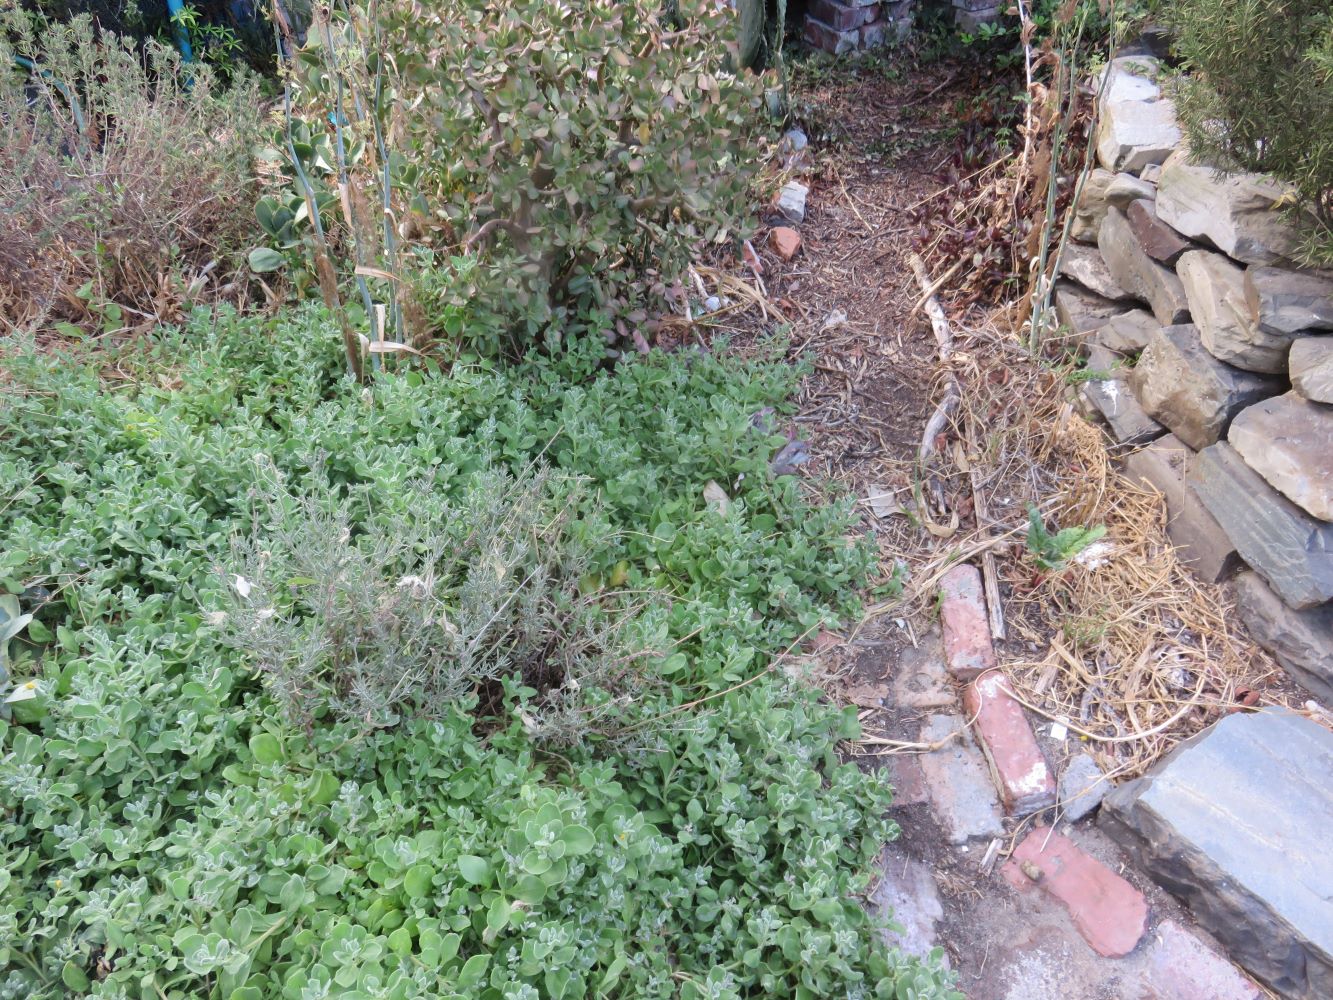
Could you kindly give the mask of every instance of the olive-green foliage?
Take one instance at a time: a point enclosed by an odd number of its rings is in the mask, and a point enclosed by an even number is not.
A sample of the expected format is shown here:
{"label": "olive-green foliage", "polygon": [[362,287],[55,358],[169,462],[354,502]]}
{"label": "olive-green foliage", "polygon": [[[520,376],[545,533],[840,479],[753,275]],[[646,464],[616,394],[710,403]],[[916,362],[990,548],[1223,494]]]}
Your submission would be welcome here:
{"label": "olive-green foliage", "polygon": [[[702,356],[657,359],[595,375],[596,350],[500,370],[472,362],[443,375],[386,373],[364,389],[340,377],[340,349],[321,310],[270,322],[206,319],[112,365],[10,350],[0,421],[7,529],[0,555],[0,588],[37,616],[9,646],[16,681],[36,679],[42,695],[0,728],[0,997],[269,998],[952,997],[942,972],[885,949],[855,895],[890,828],[884,783],[836,759],[836,741],[855,733],[855,720],[765,665],[790,642],[844,606],[867,567],[867,549],[847,543],[847,507],[811,508],[790,476],[773,480],[766,465],[778,441],[753,425],[754,411],[781,403],[793,380],[784,367]],[[550,467],[542,495],[567,516],[563,537],[585,553],[583,591],[605,601],[629,591],[654,630],[626,741],[582,740],[549,753],[524,720],[537,695],[516,672],[490,704],[471,693],[373,725],[327,713],[297,721],[270,694],[218,612],[236,608],[243,554],[275,524],[293,538],[328,525],[293,496],[338,506],[348,558],[367,557],[414,521],[440,524],[498,477],[531,475],[538,456]],[[710,478],[728,486],[734,501],[726,515],[709,509],[699,493]],[[313,629],[319,620],[295,599],[274,609]]]}
{"label": "olive-green foliage", "polygon": [[329,31],[317,24],[297,64],[297,112],[308,123],[347,120],[348,151],[377,172],[387,159],[398,233],[436,248],[462,247],[480,263],[467,277],[496,320],[488,330],[464,332],[481,338],[501,330],[520,353],[532,342],[590,332],[627,340],[644,322],[640,308],[660,301],[701,241],[733,242],[745,217],[755,164],[749,139],[758,122],[759,93],[754,78],[728,71],[727,51],[735,49],[733,17],[723,4],[689,0],[668,20],[659,0],[581,0],[556,6],[544,0],[497,3],[492,0],[361,0],[335,16]]}
{"label": "olive-green foliage", "polygon": [[53,319],[108,334],[172,315],[181,303],[217,296],[252,236],[254,191],[251,158],[262,114],[256,81],[239,70],[225,85],[207,65],[183,67],[176,51],[152,40],[141,46],[96,28],[86,14],[62,24],[12,6],[0,5],[0,332]]}
{"label": "olive-green foliage", "polygon": [[1177,100],[1180,118],[1192,151],[1206,162],[1267,172],[1296,186],[1301,206],[1314,216],[1308,228],[1308,251],[1317,258],[1333,262],[1333,9],[1326,0],[1166,0],[1163,12],[1176,32],[1176,47],[1189,72],[1179,82]]}

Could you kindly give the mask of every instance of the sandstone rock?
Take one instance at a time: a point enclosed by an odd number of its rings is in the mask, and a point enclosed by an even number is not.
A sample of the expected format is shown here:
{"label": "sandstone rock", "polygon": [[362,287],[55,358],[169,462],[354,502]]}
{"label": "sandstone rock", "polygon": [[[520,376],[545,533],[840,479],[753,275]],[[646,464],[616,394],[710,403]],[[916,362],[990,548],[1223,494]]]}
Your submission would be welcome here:
{"label": "sandstone rock", "polygon": [[1187,485],[1186,477],[1195,453],[1174,435],[1167,435],[1125,458],[1125,471],[1127,478],[1147,484],[1163,495],[1167,509],[1167,534],[1180,562],[1206,582],[1216,583],[1229,577],[1241,568],[1241,561],[1234,545],[1222,527]]}
{"label": "sandstone rock", "polygon": [[1142,169],[1139,174],[1140,179],[1154,185],[1154,196],[1155,194],[1156,184],[1160,176],[1161,168],[1161,164],[1150,164]]}
{"label": "sandstone rock", "polygon": [[1333,890],[1333,851],[1328,850],[1328,831],[1333,821],[1333,732],[1285,709],[1266,709],[1255,714],[1233,714],[1177,748],[1147,776],[1116,788],[1102,803],[1102,824],[1137,856],[1151,876],[1186,903],[1200,923],[1226,946],[1233,958],[1283,996],[1308,1000],[1333,996],[1333,919],[1329,919]]}
{"label": "sandstone rock", "polygon": [[1327,706],[1333,706],[1333,603],[1304,610],[1288,608],[1256,572],[1245,572],[1237,576],[1235,583],[1240,617],[1256,642],[1271,653],[1288,673]]}
{"label": "sandstone rock", "polygon": [[1147,413],[1171,430],[1186,444],[1193,448],[1203,448],[1221,438],[1234,415],[1251,404],[1278,393],[1284,387],[1280,380],[1236,369],[1216,359],[1203,348],[1197,328],[1191,325],[1163,327],[1153,335],[1128,380]]}
{"label": "sandstone rock", "polygon": [[1172,267],[1183,253],[1193,248],[1193,244],[1183,238],[1158,218],[1150,200],[1138,199],[1127,206],[1126,214],[1131,230],[1147,255],[1165,266]]}
{"label": "sandstone rock", "polygon": [[1058,784],[1058,797],[1063,819],[1069,822],[1077,822],[1097,807],[1112,787],[1092,757],[1086,753],[1080,753],[1068,761],[1061,773]]}
{"label": "sandstone rock", "polygon": [[1123,305],[1104,298],[1072,282],[1060,280],[1055,285],[1053,299],[1057,321],[1064,332],[1063,336],[1075,342],[1081,340],[1085,335],[1102,326],[1113,316],[1123,311]]}
{"label": "sandstone rock", "polygon": [[1152,259],[1140,245],[1125,215],[1118,210],[1111,209],[1103,220],[1098,238],[1098,247],[1114,279],[1128,295],[1148,303],[1158,321],[1166,325],[1188,321],[1189,316],[1188,305],[1180,280],[1173,271]]}
{"label": "sandstone rock", "polygon": [[1072,279],[1091,291],[1109,300],[1120,300],[1128,297],[1116,282],[1100,253],[1096,248],[1070,242],[1059,257],[1058,273]]}
{"label": "sandstone rock", "polygon": [[1095,167],[1084,180],[1074,212],[1074,218],[1070,228],[1070,238],[1081,243],[1095,244],[1101,223],[1109,207],[1106,197],[1107,190],[1116,175],[1110,171]]}
{"label": "sandstone rock", "polygon": [[1270,267],[1255,267],[1248,270],[1245,275],[1247,301],[1261,328],[1274,334],[1292,334],[1309,330],[1333,330],[1333,279],[1313,272]]}
{"label": "sandstone rock", "polygon": [[1228,441],[1250,467],[1259,473],[1275,488],[1307,512],[1324,521],[1333,521],[1333,408],[1310,402],[1292,392],[1256,403],[1236,416],[1228,432]]}
{"label": "sandstone rock", "polygon": [[1177,124],[1173,102],[1163,96],[1156,80],[1159,64],[1151,57],[1130,56],[1114,59],[1103,76],[1096,139],[1097,156],[1101,166],[1114,171],[1137,172],[1149,164],[1162,162],[1180,142],[1181,134]]}
{"label": "sandstone rock", "polygon": [[1204,240],[1235,259],[1252,264],[1272,264],[1295,253],[1297,238],[1291,225],[1273,205],[1286,193],[1283,186],[1263,175],[1238,173],[1219,176],[1211,167],[1190,164],[1183,150],[1173,153],[1164,163],[1158,180],[1157,213],[1161,220],[1187,237]]}
{"label": "sandstone rock", "polygon": [[1166,429],[1147,414],[1122,376],[1117,378],[1089,381],[1083,387],[1083,393],[1089,404],[1105,422],[1113,438],[1117,443],[1129,445],[1143,444],[1161,436],[1166,433]]}
{"label": "sandstone rock", "polygon": [[1260,329],[1246,301],[1245,272],[1224,255],[1200,250],[1184,253],[1177,265],[1177,273],[1182,282],[1194,324],[1199,328],[1204,347],[1216,358],[1248,371],[1277,374],[1285,371],[1292,338],[1268,333]]}
{"label": "sandstone rock", "polygon": [[1159,329],[1160,325],[1150,313],[1142,310],[1133,310],[1112,317],[1096,331],[1092,339],[1100,346],[1123,355],[1138,353],[1145,348],[1151,335]]}
{"label": "sandstone rock", "polygon": [[1333,404],[1333,337],[1302,337],[1294,341],[1288,359],[1290,375],[1293,387],[1304,398],[1320,403]]}
{"label": "sandstone rock", "polygon": [[1130,204],[1139,199],[1153,200],[1156,196],[1156,186],[1129,173],[1120,173],[1115,175],[1106,190],[1106,200],[1110,205],[1123,211],[1128,209]]}
{"label": "sandstone rock", "polygon": [[1243,559],[1263,577],[1288,606],[1299,609],[1312,608],[1333,599],[1333,525],[1317,520],[1274,490],[1226,443],[1220,442],[1198,453],[1188,471],[1187,480],[1193,491],[1223,527]]}

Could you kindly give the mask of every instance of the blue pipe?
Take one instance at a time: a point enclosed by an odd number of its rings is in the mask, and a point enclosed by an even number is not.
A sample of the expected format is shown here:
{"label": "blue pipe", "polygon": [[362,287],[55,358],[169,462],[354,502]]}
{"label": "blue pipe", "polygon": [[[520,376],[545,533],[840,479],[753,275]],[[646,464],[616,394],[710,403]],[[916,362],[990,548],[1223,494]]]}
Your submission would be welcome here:
{"label": "blue pipe", "polygon": [[188,63],[193,62],[193,57],[189,34],[179,17],[183,13],[184,7],[183,0],[166,0],[167,8],[171,18],[178,47],[181,53],[183,62]]}
{"label": "blue pipe", "polygon": [[72,91],[64,84],[54,78],[48,71],[42,70],[30,59],[20,56],[14,56],[14,62],[32,74],[38,75],[53,86],[68,102],[81,138],[86,138],[86,124],[76,97]]}

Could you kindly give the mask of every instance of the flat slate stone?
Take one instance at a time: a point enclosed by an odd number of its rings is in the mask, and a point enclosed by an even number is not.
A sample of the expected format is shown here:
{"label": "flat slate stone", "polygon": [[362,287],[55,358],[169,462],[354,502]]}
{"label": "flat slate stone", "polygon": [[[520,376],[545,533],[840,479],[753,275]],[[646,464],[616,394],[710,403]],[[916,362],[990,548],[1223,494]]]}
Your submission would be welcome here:
{"label": "flat slate stone", "polygon": [[1136,354],[1146,347],[1150,337],[1161,326],[1154,317],[1145,310],[1136,309],[1113,316],[1097,329],[1092,339],[1096,344],[1122,355]]}
{"label": "flat slate stone", "polygon": [[1054,288],[1053,299],[1057,321],[1062,329],[1064,338],[1074,344],[1081,342],[1088,334],[1104,325],[1107,321],[1124,310],[1124,304],[1107,299],[1072,282],[1063,279],[1057,281]]}
{"label": "flat slate stone", "polygon": [[1246,271],[1245,284],[1251,308],[1264,330],[1279,334],[1294,334],[1304,331],[1333,330],[1333,279],[1310,271],[1268,267],[1255,267]]}
{"label": "flat slate stone", "polygon": [[1128,479],[1144,482],[1163,495],[1167,509],[1167,536],[1175,548],[1178,560],[1206,582],[1217,583],[1233,575],[1242,565],[1234,544],[1221,526],[1186,483],[1186,475],[1195,453],[1174,435],[1166,435],[1125,458],[1125,472]]}
{"label": "flat slate stone", "polygon": [[1333,521],[1333,408],[1307,401],[1293,392],[1260,402],[1244,410],[1234,419],[1228,432],[1228,441],[1251,468],[1258,472],[1276,489],[1307,512],[1324,521]]}
{"label": "flat slate stone", "polygon": [[1248,571],[1238,575],[1235,581],[1239,615],[1254,640],[1271,654],[1290,675],[1318,698],[1325,706],[1333,707],[1333,603],[1301,611],[1287,607],[1257,573]]}
{"label": "flat slate stone", "polygon": [[1134,445],[1147,443],[1167,433],[1163,426],[1147,414],[1123,377],[1088,381],[1083,387],[1083,393],[1089,404],[1105,422],[1113,439],[1119,444]]}
{"label": "flat slate stone", "polygon": [[1114,176],[1106,191],[1106,199],[1111,206],[1127,211],[1130,204],[1137,200],[1154,200],[1156,195],[1156,185],[1127,173],[1119,173]]}
{"label": "flat slate stone", "polygon": [[1260,327],[1247,299],[1245,271],[1224,255],[1200,250],[1193,250],[1182,255],[1177,264],[1177,273],[1182,282],[1194,324],[1199,328],[1204,346],[1214,357],[1244,370],[1275,374],[1285,372],[1292,340],[1290,336],[1268,332]]}
{"label": "flat slate stone", "polygon": [[1221,362],[1204,349],[1197,327],[1189,324],[1163,327],[1154,334],[1128,379],[1145,411],[1194,449],[1205,447],[1223,437],[1233,416],[1244,408],[1281,391],[1285,384],[1278,378],[1246,372]]}
{"label": "flat slate stone", "polygon": [[1298,238],[1295,229],[1277,206],[1288,192],[1283,186],[1265,175],[1240,173],[1220,174],[1211,167],[1189,163],[1184,150],[1177,150],[1162,165],[1155,208],[1159,219],[1187,237],[1202,240],[1243,263],[1266,265],[1290,258],[1297,252]]}
{"label": "flat slate stone", "polygon": [[1223,527],[1243,559],[1266,580],[1288,606],[1299,609],[1315,607],[1333,599],[1333,525],[1314,518],[1269,486],[1227,443],[1220,442],[1199,452],[1190,466],[1187,479],[1193,491]]}
{"label": "flat slate stone", "polygon": [[1288,358],[1290,377],[1294,390],[1305,398],[1315,402],[1333,404],[1333,336],[1297,338],[1293,344]]}
{"label": "flat slate stone", "polygon": [[1109,300],[1123,300],[1128,298],[1125,292],[1116,282],[1097,248],[1070,242],[1060,255],[1058,273],[1078,283],[1089,290]]}
{"label": "flat slate stone", "polygon": [[1058,798],[1063,819],[1069,822],[1077,822],[1097,807],[1112,787],[1092,757],[1086,753],[1080,753],[1069,760],[1061,772],[1058,782]]}
{"label": "flat slate stone", "polygon": [[949,740],[942,748],[921,755],[919,759],[933,813],[952,844],[962,844],[972,838],[1001,836],[1004,830],[998,799],[986,761],[973,740],[963,717],[950,715],[931,715],[921,729],[919,740],[931,743]]}
{"label": "flat slate stone", "polygon": [[1189,306],[1181,283],[1174,271],[1151,258],[1141,245],[1124,213],[1112,208],[1103,220],[1098,237],[1098,247],[1116,283],[1130,296],[1147,303],[1158,321],[1165,325],[1187,322],[1189,315]]}
{"label": "flat slate stone", "polygon": [[1283,996],[1311,1000],[1333,997],[1333,855],[1328,838],[1333,825],[1333,732],[1286,709],[1266,709],[1257,713],[1231,715],[1176,749],[1147,776],[1116,788],[1102,803],[1102,824],[1131,850],[1152,877],[1188,905],[1200,924],[1222,942],[1236,961]]}

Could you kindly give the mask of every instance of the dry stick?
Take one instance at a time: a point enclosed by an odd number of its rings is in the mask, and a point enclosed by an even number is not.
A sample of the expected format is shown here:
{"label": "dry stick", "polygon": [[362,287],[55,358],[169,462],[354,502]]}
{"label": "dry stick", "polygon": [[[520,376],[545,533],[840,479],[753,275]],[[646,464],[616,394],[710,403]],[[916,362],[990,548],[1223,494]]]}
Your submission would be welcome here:
{"label": "dry stick", "polygon": [[[957,379],[950,369],[944,394],[925,426],[917,454],[914,494],[922,520],[933,535],[951,533],[948,528],[940,528],[938,533],[930,520],[922,489],[927,464],[934,451],[934,442],[961,400]],[[923,291],[923,307],[930,320],[935,337],[940,362],[947,366],[951,359],[953,347],[952,332],[935,293],[938,283],[932,282],[924,263],[918,254],[908,254],[909,263]]]}
{"label": "dry stick", "polygon": [[942,275],[930,284],[908,312],[909,319],[918,312],[937,291],[946,282],[957,272],[964,262],[961,258]]}
{"label": "dry stick", "polygon": [[[998,574],[994,551],[988,548],[982,552],[982,575],[990,628],[993,638],[1003,640],[1008,636],[1004,618],[998,581]],[[977,527],[985,526],[989,531],[990,518],[979,472],[974,463],[969,465],[969,480],[973,497],[973,507]]]}

